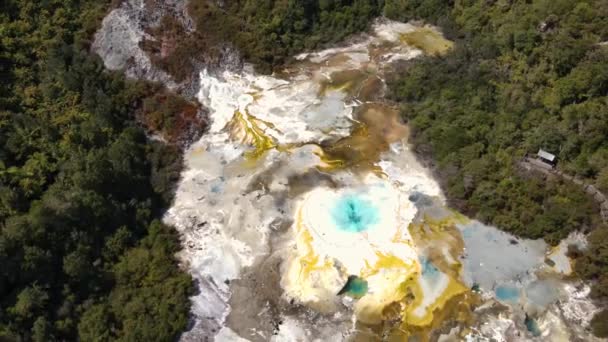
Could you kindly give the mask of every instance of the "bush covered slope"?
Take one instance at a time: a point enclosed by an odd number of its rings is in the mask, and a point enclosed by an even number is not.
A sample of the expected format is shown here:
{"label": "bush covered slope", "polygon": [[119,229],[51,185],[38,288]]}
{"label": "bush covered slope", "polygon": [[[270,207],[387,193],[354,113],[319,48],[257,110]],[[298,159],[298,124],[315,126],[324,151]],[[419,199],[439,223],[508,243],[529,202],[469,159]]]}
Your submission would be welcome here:
{"label": "bush covered slope", "polygon": [[220,8],[210,2],[193,0],[190,6],[191,15],[195,18],[198,30],[204,31],[215,30],[221,39],[233,42],[243,54],[245,58],[253,62],[263,71],[270,71],[272,67],[281,64],[287,56],[291,56],[306,49],[312,49],[323,43],[334,42],[344,39],[347,35],[364,30],[368,27],[370,21],[381,13],[381,0],[345,0],[335,1],[323,0],[303,1],[281,0],[231,0],[223,2],[224,6]]}
{"label": "bush covered slope", "polygon": [[[559,156],[559,169],[587,180],[608,193],[608,46],[604,43],[608,38],[608,2],[600,0],[556,0],[512,1],[461,0],[452,2],[405,2],[391,9],[391,13],[402,18],[424,18],[440,24],[451,37],[457,40],[455,50],[444,57],[427,58],[416,62],[390,85],[394,99],[402,103],[402,111],[413,132],[412,140],[418,152],[433,159],[452,204],[484,221],[523,237],[542,238],[553,244],[575,229],[593,230],[589,239],[591,248],[577,261],[577,270],[584,278],[598,280],[591,295],[599,299],[608,300],[608,249],[607,228],[600,222],[598,208],[579,186],[558,179],[546,180],[518,170],[518,163],[526,153],[535,153],[541,147]],[[597,334],[608,334],[606,323],[601,318],[606,312],[594,319],[594,328]]]}
{"label": "bush covered slope", "polygon": [[175,181],[179,155],[177,149],[147,141],[143,131],[134,122],[133,109],[139,105],[145,87],[128,82],[120,75],[106,72],[98,59],[87,52],[88,41],[108,4],[95,1],[8,1],[0,3],[0,161],[0,340],[35,341],[72,340],[94,341],[127,340],[133,341],[172,340],[187,326],[191,278],[179,270],[173,256],[178,246],[175,233],[155,219],[170,198],[171,183]]}
{"label": "bush covered slope", "polygon": [[[152,62],[168,72],[180,81],[190,77],[196,63],[201,62],[208,64],[217,63],[223,56],[223,48],[227,42],[236,47],[245,59],[255,64],[257,71],[267,73],[286,62],[289,57],[308,49],[313,49],[325,44],[339,41],[351,34],[367,29],[372,20],[382,13],[383,0],[318,0],[304,1],[282,0],[227,0],[223,1],[191,0],[188,5],[188,11],[193,19],[196,32],[187,32],[181,24],[171,16],[164,17],[159,28],[153,29],[149,33],[156,38],[145,41],[141,46],[152,55]],[[162,54],[163,46],[162,42],[167,42],[166,46],[173,46]]]}

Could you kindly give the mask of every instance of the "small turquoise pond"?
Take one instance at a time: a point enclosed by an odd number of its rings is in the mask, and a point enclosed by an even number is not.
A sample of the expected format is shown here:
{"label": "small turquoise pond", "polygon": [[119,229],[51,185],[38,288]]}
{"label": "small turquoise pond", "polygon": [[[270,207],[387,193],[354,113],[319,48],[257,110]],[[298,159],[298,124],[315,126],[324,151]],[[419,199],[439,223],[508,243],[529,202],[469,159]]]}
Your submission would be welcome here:
{"label": "small turquoise pond", "polygon": [[224,177],[221,177],[212,181],[211,182],[210,187],[210,191],[213,193],[222,193],[224,188]]}
{"label": "small turquoise pond", "polygon": [[519,298],[519,291],[520,290],[515,287],[502,285],[497,287],[496,288],[495,290],[496,298],[502,301],[511,302],[517,302]]}
{"label": "small turquoise pond", "polygon": [[423,256],[422,256],[418,258],[421,265],[422,271],[422,277],[427,280],[432,281],[436,281],[439,275],[440,275],[440,271],[432,264],[429,259]]}
{"label": "small turquoise pond", "polygon": [[365,231],[372,225],[379,221],[379,211],[371,202],[363,199],[355,195],[348,195],[340,198],[333,208],[331,210],[331,215],[337,227],[341,230],[355,233]]}
{"label": "small turquoise pond", "polygon": [[367,293],[368,289],[368,285],[367,281],[363,279],[356,276],[350,275],[347,282],[337,295],[340,295],[345,293],[355,297],[362,297]]}
{"label": "small turquoise pond", "polygon": [[529,332],[530,331],[531,332],[533,336],[537,337],[541,335],[542,332],[541,332],[537,322],[533,319],[529,317],[528,318],[527,314],[524,322]]}

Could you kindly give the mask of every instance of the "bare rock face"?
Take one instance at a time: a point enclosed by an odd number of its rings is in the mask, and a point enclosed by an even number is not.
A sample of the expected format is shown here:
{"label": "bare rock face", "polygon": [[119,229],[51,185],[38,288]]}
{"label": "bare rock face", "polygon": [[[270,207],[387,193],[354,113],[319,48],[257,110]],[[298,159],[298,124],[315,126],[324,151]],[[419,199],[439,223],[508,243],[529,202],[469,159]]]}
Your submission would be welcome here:
{"label": "bare rock face", "polygon": [[[155,62],[155,56],[145,49],[146,44],[157,44],[162,47],[161,56],[169,53],[179,42],[165,41],[163,36],[154,36],[153,32],[162,31],[162,22],[168,18],[178,26],[180,35],[188,36],[195,31],[193,22],[187,13],[187,0],[124,0],[118,7],[114,9],[103,19],[101,27],[96,33],[91,49],[102,58],[106,68],[110,70],[122,70],[128,78],[148,81],[160,84],[168,90],[152,96],[156,98],[162,97],[169,93],[177,94],[192,103],[171,114],[175,123],[169,130],[156,124],[157,110],[152,117],[146,117],[150,112],[143,107],[138,116],[140,122],[145,125],[153,136],[160,136],[166,141],[184,147],[197,140],[206,128],[207,118],[207,110],[199,104],[193,103],[199,88],[199,74],[201,70],[209,67],[196,56],[186,56],[192,59],[194,68],[188,70],[189,76],[178,81]],[[223,49],[222,58],[227,65],[240,65],[240,58],[236,50],[227,45]],[[198,51],[203,56],[206,51]]]}
{"label": "bare rock face", "polygon": [[215,48],[221,52],[214,59],[206,57],[207,51],[196,51],[196,55],[183,57],[190,58],[195,66],[192,74],[180,81],[176,81],[174,77],[153,63],[150,54],[143,49],[144,42],[157,42],[161,48],[159,52],[161,58],[167,57],[168,53],[175,48],[176,41],[167,41],[162,37],[156,37],[150,33],[161,27],[162,20],[168,18],[180,26],[180,34],[189,35],[195,31],[194,23],[187,12],[188,0],[124,0],[119,6],[111,11],[104,19],[101,27],[95,35],[92,50],[102,58],[106,67],[111,70],[124,70],[127,77],[161,83],[169,89],[187,98],[193,98],[198,91],[199,81],[198,75],[201,70],[210,68],[231,69],[238,69],[243,65],[237,50],[228,43],[223,43]]}
{"label": "bare rock face", "polygon": [[95,39],[92,45],[92,50],[102,58],[106,67],[111,70],[124,70],[127,77],[163,83],[167,88],[174,90],[178,87],[167,73],[154,67],[145,52],[141,49],[140,44],[145,38],[153,39],[145,34],[146,27],[154,25],[165,12],[177,9],[170,6],[156,6],[152,9],[146,4],[151,1],[137,0],[126,0],[119,7],[111,11],[104,19],[101,27],[95,35]]}

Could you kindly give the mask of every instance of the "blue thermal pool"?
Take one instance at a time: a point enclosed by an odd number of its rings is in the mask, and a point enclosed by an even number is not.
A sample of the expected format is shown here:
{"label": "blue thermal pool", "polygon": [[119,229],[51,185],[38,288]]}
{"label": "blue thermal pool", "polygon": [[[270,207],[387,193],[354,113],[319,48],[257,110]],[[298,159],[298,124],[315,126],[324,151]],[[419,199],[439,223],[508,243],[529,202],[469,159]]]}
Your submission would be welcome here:
{"label": "blue thermal pool", "polygon": [[342,294],[346,293],[354,297],[362,297],[367,293],[368,289],[368,282],[363,279],[356,276],[350,275],[347,282],[343,288],[338,294]]}
{"label": "blue thermal pool", "polygon": [[379,214],[378,210],[370,201],[364,200],[354,195],[345,195],[339,199],[335,206],[332,208],[331,215],[338,228],[343,231],[356,233],[365,231],[372,225],[379,221]]}
{"label": "blue thermal pool", "polygon": [[531,332],[533,336],[537,337],[541,335],[542,333],[538,324],[535,320],[527,316],[526,317],[524,323],[525,323],[527,330]]}
{"label": "blue thermal pool", "polygon": [[502,301],[509,302],[517,302],[519,298],[519,289],[509,286],[502,285],[497,287],[496,288],[495,290],[496,298]]}
{"label": "blue thermal pool", "polygon": [[422,277],[430,281],[438,280],[437,279],[440,275],[440,273],[438,269],[432,264],[428,258],[421,256],[419,259],[422,271]]}

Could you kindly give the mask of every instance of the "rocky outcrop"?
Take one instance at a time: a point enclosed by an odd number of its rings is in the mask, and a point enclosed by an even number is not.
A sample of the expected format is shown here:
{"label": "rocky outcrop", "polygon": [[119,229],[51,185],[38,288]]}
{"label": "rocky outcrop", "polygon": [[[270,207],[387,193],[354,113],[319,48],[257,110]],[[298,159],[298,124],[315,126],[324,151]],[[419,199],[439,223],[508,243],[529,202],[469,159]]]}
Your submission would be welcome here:
{"label": "rocky outcrop", "polygon": [[[163,119],[159,120],[160,115],[158,110],[151,111],[143,106],[138,112],[138,119],[150,132],[152,136],[161,136],[165,141],[185,147],[197,140],[206,128],[207,110],[196,102],[195,96],[199,88],[198,72],[207,66],[201,63],[197,64],[188,77],[178,81],[170,74],[161,68],[144,48],[144,42],[159,42],[165,55],[171,52],[177,42],[157,37],[150,33],[160,26],[165,18],[169,18],[180,27],[180,34],[187,35],[194,31],[194,25],[187,13],[187,0],[125,0],[103,19],[101,27],[96,33],[91,49],[101,57],[107,70],[122,70],[127,77],[159,84],[161,87],[153,86],[154,92],[148,96],[151,100],[143,103],[157,102],[161,104],[163,99],[179,96],[183,97],[186,105],[174,106],[173,112],[167,114],[167,108],[161,110]],[[227,58],[228,62],[233,64],[237,54],[230,52],[226,54],[235,57]],[[171,122],[169,127],[162,124]]]}
{"label": "rocky outcrop", "polygon": [[[203,69],[215,68],[235,70],[242,67],[242,61],[236,49],[226,42],[214,42],[213,46],[203,43],[207,38],[203,33],[197,33],[192,20],[188,14],[188,0],[125,0],[105,17],[92,45],[92,50],[102,58],[106,67],[111,70],[124,70],[127,77],[161,83],[169,89],[189,99],[194,97],[198,91],[199,72]],[[188,59],[192,68],[187,76],[176,79],[162,64],[167,58]],[[187,44],[192,48],[176,56],[171,54],[182,47]],[[145,49],[153,45],[155,49]]]}
{"label": "rocky outcrop", "polygon": [[[140,47],[140,43],[146,38],[153,39],[146,34],[146,28],[157,25],[161,17],[169,11],[177,13],[178,9],[175,3],[171,6],[148,6],[155,1],[133,0],[123,1],[119,7],[111,11],[103,20],[102,25],[95,35],[92,50],[100,56],[104,62],[105,67],[111,70],[124,70],[127,77],[162,83],[168,88],[173,90],[177,88],[176,84],[167,73],[153,66],[150,59]],[[172,2],[185,2],[180,0],[176,0]]]}

